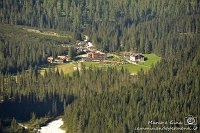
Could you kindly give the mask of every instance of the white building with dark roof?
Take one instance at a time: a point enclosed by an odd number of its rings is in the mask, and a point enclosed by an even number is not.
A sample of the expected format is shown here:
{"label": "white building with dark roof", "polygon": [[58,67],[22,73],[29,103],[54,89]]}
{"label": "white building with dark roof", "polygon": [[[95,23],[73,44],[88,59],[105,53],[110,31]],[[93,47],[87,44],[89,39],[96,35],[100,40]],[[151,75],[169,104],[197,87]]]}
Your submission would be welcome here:
{"label": "white building with dark roof", "polygon": [[144,60],[144,56],[140,54],[131,54],[130,56],[130,60],[134,62],[143,62]]}

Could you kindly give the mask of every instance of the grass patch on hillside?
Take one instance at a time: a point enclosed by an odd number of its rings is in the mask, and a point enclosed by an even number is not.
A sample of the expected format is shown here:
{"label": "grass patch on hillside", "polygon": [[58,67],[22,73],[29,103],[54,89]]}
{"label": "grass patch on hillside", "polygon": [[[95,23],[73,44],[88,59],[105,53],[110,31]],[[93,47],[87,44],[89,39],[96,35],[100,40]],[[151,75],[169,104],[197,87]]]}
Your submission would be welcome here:
{"label": "grass patch on hillside", "polygon": [[83,62],[83,64],[84,64],[86,68],[93,67],[99,67],[101,64],[98,62]]}
{"label": "grass patch on hillside", "polygon": [[131,73],[136,73],[142,69],[146,72],[146,70],[147,72],[150,68],[138,65],[132,64],[124,64],[126,65],[122,65],[121,67],[122,69],[122,67],[126,69]]}
{"label": "grass patch on hillside", "polygon": [[58,67],[58,69],[61,73],[61,69],[62,70],[64,74],[71,74],[74,70],[75,65],[72,63],[65,63],[61,64],[57,63],[53,63],[48,66],[42,67],[41,71],[40,69],[40,74],[43,75],[44,75],[45,69],[47,72],[49,68],[55,68],[55,71]]}
{"label": "grass patch on hillside", "polygon": [[146,61],[144,62],[140,62],[137,64],[146,66],[151,67],[153,65],[154,65],[160,61],[161,59],[162,58],[154,54],[143,54],[143,55],[146,59]]}
{"label": "grass patch on hillside", "polygon": [[[161,58],[157,56],[154,54],[143,54],[147,60],[144,62],[140,62],[137,64],[127,64],[119,65],[109,64],[105,64],[98,62],[85,62],[81,63],[86,67],[87,70],[90,67],[97,67],[101,68],[112,67],[116,67],[119,71],[123,66],[123,68],[128,70],[131,74],[135,74],[142,69],[146,72],[155,64],[160,61]],[[57,63],[50,64],[50,66],[46,66],[41,69],[40,72],[43,76],[44,74],[45,69],[48,70],[48,68],[55,68],[55,71],[58,68],[60,72],[61,70],[65,73],[63,74],[72,74],[74,70],[78,67],[78,62],[77,62],[73,61],[75,62],[59,64]]]}
{"label": "grass patch on hillside", "polygon": [[[128,70],[131,74],[135,74],[142,69],[146,72],[154,65],[159,62],[161,58],[157,56],[154,54],[143,54],[144,57],[145,55],[146,61],[144,62],[140,62],[137,64],[128,64],[118,65],[108,64],[104,64],[97,62],[86,62],[82,63],[84,64],[86,68],[93,67],[115,67],[120,70],[123,66],[123,68]],[[120,56],[119,57],[120,59]]]}
{"label": "grass patch on hillside", "polygon": [[56,66],[61,72],[61,69],[64,73],[65,74],[69,74],[73,72],[74,70],[74,65],[71,63],[67,63],[63,64],[60,64]]}
{"label": "grass patch on hillside", "polygon": [[63,34],[53,31],[55,30],[52,30],[48,29],[50,30],[44,29],[40,30],[36,28],[35,29],[31,27],[25,27],[25,25],[23,29],[29,32],[33,32],[34,33],[43,35],[48,36],[60,37],[65,38],[71,38],[73,37],[69,34],[67,34],[61,33]]}

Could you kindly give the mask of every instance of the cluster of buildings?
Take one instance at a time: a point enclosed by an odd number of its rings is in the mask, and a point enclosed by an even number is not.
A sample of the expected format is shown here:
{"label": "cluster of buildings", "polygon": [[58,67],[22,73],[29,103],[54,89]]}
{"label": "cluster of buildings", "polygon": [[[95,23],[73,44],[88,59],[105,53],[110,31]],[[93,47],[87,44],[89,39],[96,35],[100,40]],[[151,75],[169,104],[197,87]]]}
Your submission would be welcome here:
{"label": "cluster of buildings", "polygon": [[140,53],[139,53],[125,52],[124,55],[124,57],[129,57],[129,60],[135,62],[143,62],[144,60],[144,56]]}
{"label": "cluster of buildings", "polygon": [[[88,41],[88,37],[86,35],[86,39],[83,41],[77,41],[76,43],[77,47],[77,53],[80,55],[82,55],[81,62],[104,62],[108,57],[107,58],[107,53],[105,53],[96,49],[92,43],[93,42]],[[121,63],[133,63],[142,62],[144,61],[144,57],[141,53],[125,52],[124,51],[124,55],[125,59],[121,59],[122,62],[118,62]],[[68,57],[69,56],[61,55],[59,56],[56,57],[58,58],[48,57],[47,60],[48,62],[53,63],[65,63],[71,61]],[[86,55],[83,54],[86,53]]]}
{"label": "cluster of buildings", "polygon": [[92,61],[98,61],[96,62],[100,61],[100,62],[105,60],[107,58],[107,54],[103,52],[99,51],[93,51],[88,53],[87,52],[87,57],[83,57],[81,61],[84,62],[85,62],[89,61],[87,62]]}
{"label": "cluster of buildings", "polygon": [[[99,51],[91,51],[93,52],[88,52],[86,55],[86,57],[82,57],[81,61],[84,62],[101,62],[107,59],[107,54],[103,52]],[[67,56],[61,55],[63,56],[57,56],[57,58],[53,58],[52,56],[48,57],[47,60],[49,63],[65,63],[71,61]]]}
{"label": "cluster of buildings", "polygon": [[79,53],[83,52],[87,53],[85,58],[84,56],[81,60],[83,62],[101,62],[107,59],[107,54],[96,49],[95,48],[93,44],[91,43],[93,42],[88,41],[88,37],[86,35],[84,42],[79,42],[78,45],[78,51]]}
{"label": "cluster of buildings", "polygon": [[50,63],[65,63],[70,61],[70,60],[67,56],[63,55],[59,55],[61,56],[57,56],[57,58],[53,58],[52,56],[47,58],[47,61]]}
{"label": "cluster of buildings", "polygon": [[[107,59],[107,54],[103,52],[97,50],[88,52],[87,53],[85,57],[82,57],[81,62],[102,62]],[[132,62],[136,63],[139,62],[143,62],[145,60],[143,55],[139,53],[125,52],[124,55],[124,57],[129,58],[130,63]],[[64,55],[59,55],[61,56],[57,56],[57,58],[49,57],[47,59],[48,62],[51,63],[65,63],[71,61],[70,58]]]}
{"label": "cluster of buildings", "polygon": [[91,43],[93,42],[85,41],[83,42],[81,42],[77,43],[78,47],[77,48],[77,52],[79,53],[83,52],[87,53],[91,51],[95,51],[96,50],[93,44]]}

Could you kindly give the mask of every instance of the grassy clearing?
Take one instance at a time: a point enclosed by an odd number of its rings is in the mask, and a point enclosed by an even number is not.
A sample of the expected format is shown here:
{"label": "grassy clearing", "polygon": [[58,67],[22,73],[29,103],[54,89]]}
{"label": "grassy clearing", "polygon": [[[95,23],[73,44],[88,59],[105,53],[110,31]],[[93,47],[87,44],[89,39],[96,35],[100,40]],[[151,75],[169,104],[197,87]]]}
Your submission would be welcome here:
{"label": "grassy clearing", "polygon": [[143,54],[143,55],[146,59],[146,61],[144,62],[140,62],[137,64],[126,64],[122,66],[127,69],[130,73],[136,73],[142,69],[146,72],[154,65],[159,62],[161,58],[157,56],[154,54]]}
{"label": "grassy clearing", "polygon": [[45,70],[49,71],[47,70],[50,68],[55,68],[55,71],[58,67],[58,69],[61,73],[61,69],[64,73],[65,74],[70,74],[74,71],[74,67],[77,66],[75,64],[71,63],[58,64],[54,63],[55,64],[51,64],[48,68],[48,66],[44,67],[40,70],[40,74],[43,75],[44,75]]}
{"label": "grassy clearing", "polygon": [[140,66],[142,65],[130,64],[119,65],[115,65],[109,64],[110,65],[106,64],[102,64],[95,62],[84,62],[86,63],[82,63],[87,67],[85,68],[94,67],[115,67],[119,70],[123,67],[125,69],[126,69],[131,73],[136,73],[142,69],[145,71],[147,71],[151,68],[150,67]]}
{"label": "grassy clearing", "polygon": [[[135,74],[142,69],[146,72],[155,64],[160,61],[161,58],[157,56],[154,54],[143,54],[147,60],[144,62],[140,62],[137,64],[126,64],[120,65],[108,64],[104,64],[97,62],[83,62],[83,66],[84,64],[87,70],[90,67],[101,67],[99,68],[108,67],[115,67],[120,70],[123,66],[123,68],[128,70],[131,74]],[[56,64],[51,64],[50,68],[51,67],[52,68],[58,69],[57,68],[61,71],[61,69],[64,73],[65,74],[72,74],[73,71],[76,70],[77,66],[78,66],[78,62],[70,62],[72,63]],[[44,74],[45,68],[47,71],[49,67],[44,67],[43,67],[40,72],[43,76]],[[120,59],[120,56],[119,57]]]}
{"label": "grassy clearing", "polygon": [[60,64],[56,66],[61,72],[61,69],[64,73],[65,74],[69,74],[73,72],[74,70],[74,65],[71,63],[68,63],[64,64]]}
{"label": "grassy clearing", "polygon": [[147,60],[144,62],[140,62],[137,64],[146,66],[150,67],[160,61],[161,57],[159,57],[154,54],[143,54],[143,57],[144,55]]}
{"label": "grassy clearing", "polygon": [[83,62],[83,64],[84,64],[86,68],[93,67],[100,67],[101,64],[98,62]]}
{"label": "grassy clearing", "polygon": [[29,32],[33,32],[39,34],[47,36],[51,36],[65,38],[72,38],[72,36],[70,35],[64,34],[60,34],[55,32],[49,31],[42,31],[34,29],[26,28],[22,28],[25,30]]}
{"label": "grassy clearing", "polygon": [[120,70],[122,67],[128,70],[130,73],[135,74],[142,69],[146,72],[153,66],[151,65],[153,65],[160,61],[161,58],[157,56],[154,54],[143,54],[147,60],[144,62],[140,62],[137,64],[126,64],[120,65],[106,64],[102,64],[98,62],[86,62],[82,63],[87,67],[85,68],[92,67],[115,67]]}
{"label": "grassy clearing", "polygon": [[146,70],[147,72],[150,68],[138,65],[132,64],[126,64],[122,66],[124,67],[123,68],[127,69],[130,73],[136,73],[142,69],[146,72]]}

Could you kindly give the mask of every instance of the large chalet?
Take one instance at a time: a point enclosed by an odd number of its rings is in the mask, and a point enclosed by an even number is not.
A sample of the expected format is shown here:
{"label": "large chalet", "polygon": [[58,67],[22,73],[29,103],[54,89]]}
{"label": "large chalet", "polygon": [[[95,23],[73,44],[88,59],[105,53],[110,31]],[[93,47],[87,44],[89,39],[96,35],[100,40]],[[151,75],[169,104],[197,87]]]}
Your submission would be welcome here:
{"label": "large chalet", "polygon": [[93,52],[89,52],[87,55],[87,57],[83,58],[82,59],[83,62],[88,61],[104,61],[106,58],[107,57],[106,54],[100,51],[91,51]]}
{"label": "large chalet", "polygon": [[143,62],[144,60],[144,56],[140,54],[131,54],[130,56],[130,60],[134,62]]}

